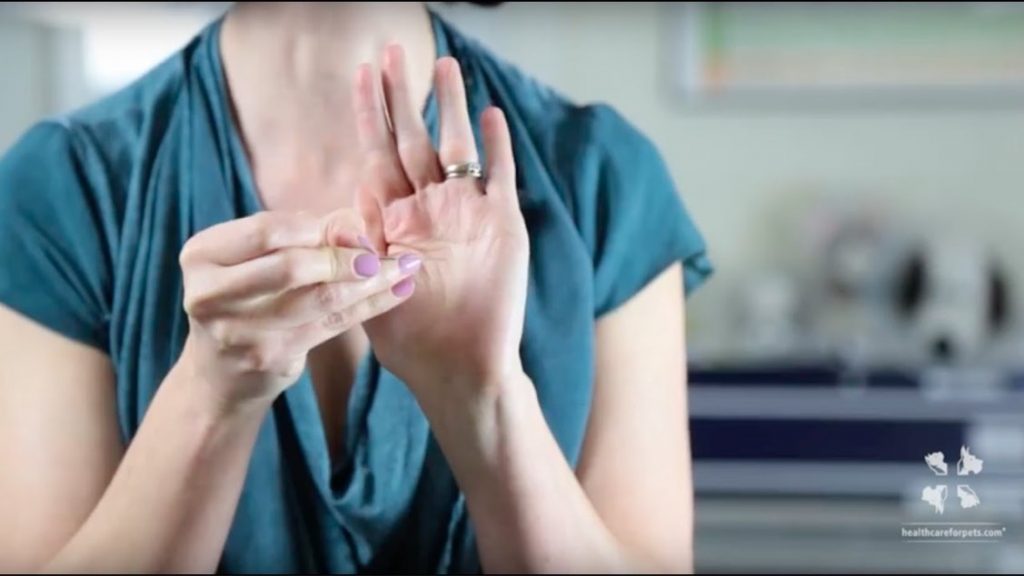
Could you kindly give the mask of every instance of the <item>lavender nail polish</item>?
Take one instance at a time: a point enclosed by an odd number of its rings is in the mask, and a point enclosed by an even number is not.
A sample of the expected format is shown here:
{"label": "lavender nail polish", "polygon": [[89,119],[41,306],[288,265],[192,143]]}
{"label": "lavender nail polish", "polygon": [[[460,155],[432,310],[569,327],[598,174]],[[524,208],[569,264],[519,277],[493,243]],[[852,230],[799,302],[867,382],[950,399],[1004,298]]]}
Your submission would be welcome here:
{"label": "lavender nail polish", "polygon": [[374,254],[361,254],[353,260],[353,269],[357,276],[364,278],[369,278],[375,276],[379,271],[381,266],[380,259]]}
{"label": "lavender nail polish", "polygon": [[404,298],[412,294],[415,286],[415,281],[411,278],[405,278],[392,287],[392,293],[397,297]]}
{"label": "lavender nail polish", "polygon": [[401,255],[398,259],[399,270],[404,273],[411,273],[418,269],[422,263],[421,257],[415,254],[409,253]]}

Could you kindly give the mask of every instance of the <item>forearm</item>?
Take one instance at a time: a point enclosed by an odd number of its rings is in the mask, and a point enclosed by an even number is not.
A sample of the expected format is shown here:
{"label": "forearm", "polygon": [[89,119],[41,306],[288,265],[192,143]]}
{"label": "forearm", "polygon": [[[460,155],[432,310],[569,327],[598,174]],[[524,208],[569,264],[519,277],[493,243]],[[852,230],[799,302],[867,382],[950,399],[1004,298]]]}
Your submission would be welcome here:
{"label": "forearm", "polygon": [[255,440],[267,408],[254,406],[228,412],[216,410],[211,398],[192,380],[188,368],[179,363],[162,384],[106,492],[81,528],[43,570],[51,572],[212,572],[216,569],[235,510]]}
{"label": "forearm", "polygon": [[494,387],[496,391],[464,402],[445,402],[441,405],[425,407],[433,428],[464,494],[477,535],[479,552],[487,572],[649,572],[681,569],[677,567],[662,566],[622,543],[594,509],[546,424],[532,385],[524,375]]}

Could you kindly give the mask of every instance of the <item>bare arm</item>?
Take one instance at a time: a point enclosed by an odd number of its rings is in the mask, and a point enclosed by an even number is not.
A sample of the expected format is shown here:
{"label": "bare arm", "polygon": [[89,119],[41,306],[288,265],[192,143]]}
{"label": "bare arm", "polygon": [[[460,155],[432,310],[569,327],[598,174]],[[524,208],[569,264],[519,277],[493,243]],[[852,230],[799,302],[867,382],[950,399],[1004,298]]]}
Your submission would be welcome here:
{"label": "bare arm", "polygon": [[97,350],[72,342],[0,306],[0,469],[0,508],[6,511],[0,518],[0,567],[5,571],[80,572],[165,571],[213,571],[221,551],[262,414],[258,409],[227,416],[213,413],[201,387],[191,387],[179,368],[163,383],[130,449],[124,454],[117,427],[114,380],[109,360]]}
{"label": "bare arm", "polygon": [[693,571],[693,496],[687,394],[682,266],[677,265],[665,272],[630,301],[598,322],[596,338],[597,356],[595,392],[588,429],[577,473],[584,489],[603,520],[622,543],[673,571]]}
{"label": "bare arm", "polygon": [[76,534],[43,569],[58,572],[107,572],[136,571],[213,572],[217,566],[234,512],[258,429],[266,410],[265,406],[249,405],[245,411],[221,412],[213,408],[216,404],[203,394],[207,387],[197,385],[180,363],[164,382],[151,405],[149,413],[100,502]]}
{"label": "bare arm", "polygon": [[0,571],[32,570],[42,565],[67,542],[90,513],[112,477],[123,451],[116,421],[113,371],[107,358],[96,349],[71,341],[45,329],[5,307],[0,305],[0,483],[0,509],[5,511],[0,517]]}
{"label": "bare arm", "polygon": [[[356,76],[354,99],[363,147],[377,163],[368,164],[366,181],[384,215],[392,246],[410,246],[432,256],[423,266],[426,280],[410,303],[369,324],[367,331],[380,363],[405,381],[417,398],[467,500],[484,568],[492,572],[617,572],[690,571],[692,507],[686,415],[681,265],[666,271],[630,301],[597,323],[598,374],[592,413],[577,478],[553,437],[519,357],[528,277],[529,241],[518,199],[512,143],[504,113],[492,107],[482,113],[480,125],[488,166],[484,183],[470,178],[440,178],[436,168],[477,159],[459,63],[450,57],[439,60],[434,71],[440,119],[440,145],[435,152],[407,93],[402,50],[396,46],[386,49],[382,63],[385,103],[378,98],[373,71],[364,66]],[[394,130],[387,130],[384,108],[388,107]]]}
{"label": "bare arm", "polygon": [[598,373],[594,401],[578,475],[574,475],[546,425],[530,383],[524,377],[499,384],[500,393],[468,402],[469,411],[428,410],[435,430],[464,492],[479,538],[479,550],[487,571],[568,572],[687,572],[692,570],[692,493],[686,413],[680,268],[670,269],[626,305],[598,322]]}

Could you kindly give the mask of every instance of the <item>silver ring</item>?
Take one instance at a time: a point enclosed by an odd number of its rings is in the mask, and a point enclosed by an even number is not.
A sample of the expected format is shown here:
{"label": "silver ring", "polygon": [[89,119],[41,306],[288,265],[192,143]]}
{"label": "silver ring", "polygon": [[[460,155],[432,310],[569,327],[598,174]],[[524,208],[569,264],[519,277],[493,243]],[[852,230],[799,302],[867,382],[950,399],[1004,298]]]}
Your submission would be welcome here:
{"label": "silver ring", "polygon": [[469,177],[478,179],[482,178],[482,170],[481,165],[477,162],[463,162],[465,163],[452,164],[444,167],[444,175],[446,180]]}

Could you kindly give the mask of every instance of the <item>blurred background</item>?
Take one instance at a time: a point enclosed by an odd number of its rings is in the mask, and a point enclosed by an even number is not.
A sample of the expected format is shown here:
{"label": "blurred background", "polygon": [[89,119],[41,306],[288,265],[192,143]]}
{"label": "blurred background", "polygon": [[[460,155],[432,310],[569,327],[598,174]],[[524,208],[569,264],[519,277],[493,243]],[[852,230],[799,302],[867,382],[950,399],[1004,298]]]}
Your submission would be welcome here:
{"label": "blurred background", "polygon": [[[697,496],[697,569],[702,572],[1024,572],[1024,234],[1024,3],[955,2],[951,3],[713,3],[507,4],[491,9],[451,2],[433,5],[442,15],[514,63],[577,102],[610,102],[658,145],[709,245],[717,275],[688,302],[690,389]],[[77,107],[117,89],[178,49],[228,4],[155,2],[144,4],[7,3],[0,6],[0,152],[36,120]],[[985,528],[981,536],[920,538],[921,527]]]}

